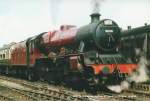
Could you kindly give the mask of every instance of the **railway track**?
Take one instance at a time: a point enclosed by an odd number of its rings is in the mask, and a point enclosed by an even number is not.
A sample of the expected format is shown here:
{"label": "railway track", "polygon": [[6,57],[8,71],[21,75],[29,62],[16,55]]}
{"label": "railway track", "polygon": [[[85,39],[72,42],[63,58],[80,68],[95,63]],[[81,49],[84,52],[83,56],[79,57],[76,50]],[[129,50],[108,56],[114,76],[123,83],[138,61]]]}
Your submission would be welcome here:
{"label": "railway track", "polygon": [[[31,82],[14,78],[10,77],[0,76],[0,79],[7,81],[14,82],[23,86],[24,87],[28,88],[26,89],[10,88],[17,92],[25,96],[29,97],[34,101],[69,101],[104,101],[110,101],[108,100],[115,101],[143,101],[143,97],[144,99],[144,101],[150,101],[150,92],[149,92],[147,87],[145,87],[145,84],[143,85],[146,91],[143,91],[143,88],[139,90],[137,90],[137,87],[141,87],[141,83],[140,85],[132,86],[133,87],[129,90],[124,91],[123,93],[119,94],[104,92],[97,92],[99,93],[95,96],[91,95],[84,92],[83,91],[74,93],[74,91],[72,91],[69,89],[58,86],[59,87],[53,85],[53,87],[51,87],[51,85],[45,83],[39,82]],[[15,101],[10,98],[11,100],[8,98],[9,99],[5,101]],[[5,97],[4,95],[3,99]],[[145,97],[147,98],[144,98]]]}
{"label": "railway track", "polygon": [[11,97],[10,97],[0,94],[0,101],[16,101]]}
{"label": "railway track", "polygon": [[150,99],[150,85],[148,84],[142,84],[138,83],[140,84],[134,84],[130,87],[131,88],[124,91],[127,92],[128,92],[136,94],[140,96],[142,96],[149,97]]}
{"label": "railway track", "polygon": [[19,92],[21,93],[19,94],[25,95],[33,98],[30,99],[33,99],[35,101],[39,101],[39,99],[41,99],[40,101],[59,101],[57,100],[62,101],[88,101],[88,99],[86,98],[75,97],[74,94],[71,93],[66,91],[66,90],[61,89],[57,89],[48,87],[48,85],[40,84],[36,83],[36,84],[32,82],[28,82],[24,80],[20,80],[12,78],[9,78],[4,76],[0,76],[0,79],[3,80],[11,82],[14,82],[19,84],[22,85],[22,86],[28,88],[26,89],[22,89],[14,87],[10,87],[8,88],[14,91]]}
{"label": "railway track", "polygon": [[54,101],[58,101],[58,100],[62,101],[69,100],[67,101],[71,100],[70,101],[74,99],[68,99],[71,97],[65,98],[64,98],[62,94],[60,95],[59,95],[55,93],[54,93],[50,95],[51,94],[46,94],[39,92],[27,90],[12,88],[10,89],[21,94],[27,96],[31,99],[35,101],[52,101],[50,100]]}
{"label": "railway track", "polygon": [[[150,92],[148,87],[150,87],[149,85],[141,84],[136,84],[136,86],[133,85],[132,88],[130,88],[126,90],[125,90],[121,93],[105,92],[106,91],[99,92],[97,96],[95,97],[91,97],[89,98],[93,100],[91,101],[100,101],[98,100],[105,101],[110,101],[108,100],[115,101],[150,101]],[[140,87],[139,89],[137,88]]]}
{"label": "railway track", "polygon": [[135,95],[131,95],[127,94],[126,95],[122,94],[117,94],[113,93],[103,92],[104,93],[93,96],[90,95],[82,96],[89,99],[89,101],[143,101],[141,100],[137,100],[137,97]]}
{"label": "railway track", "polygon": [[21,89],[17,89],[9,87],[4,85],[0,85],[1,90],[0,95],[1,99],[0,97],[0,101],[37,101],[39,100],[35,97],[27,93],[22,92],[22,90]]}
{"label": "railway track", "polygon": [[136,83],[132,85],[131,88],[131,89],[135,90],[139,89],[137,90],[148,92],[150,93],[150,84],[140,84],[142,83],[136,84]]}
{"label": "railway track", "polygon": [[130,95],[128,94],[133,95],[136,97],[124,97],[124,99],[126,99],[134,101],[150,101],[150,85],[146,84],[133,84],[130,88],[123,91],[122,94],[127,95],[127,94]]}

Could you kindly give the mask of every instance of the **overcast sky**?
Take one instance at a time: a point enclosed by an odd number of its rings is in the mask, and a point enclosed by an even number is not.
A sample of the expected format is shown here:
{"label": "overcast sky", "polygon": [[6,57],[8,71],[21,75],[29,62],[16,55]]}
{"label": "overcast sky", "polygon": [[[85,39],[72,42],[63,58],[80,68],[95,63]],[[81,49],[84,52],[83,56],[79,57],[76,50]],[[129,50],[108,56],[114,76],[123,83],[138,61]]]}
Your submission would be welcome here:
{"label": "overcast sky", "polygon": [[[3,44],[7,44],[11,42],[18,42],[27,39],[27,38],[38,34],[42,32],[48,31],[59,28],[60,25],[64,24],[68,24],[75,25],[79,27],[83,25],[88,24],[90,21],[89,15],[90,15],[92,11],[91,0],[0,0],[0,48]],[[134,27],[141,26],[146,22],[150,25],[150,0],[101,0],[100,9],[101,17],[102,19],[107,18],[112,19],[118,23],[118,25],[124,29],[126,28],[126,26],[130,25]]]}

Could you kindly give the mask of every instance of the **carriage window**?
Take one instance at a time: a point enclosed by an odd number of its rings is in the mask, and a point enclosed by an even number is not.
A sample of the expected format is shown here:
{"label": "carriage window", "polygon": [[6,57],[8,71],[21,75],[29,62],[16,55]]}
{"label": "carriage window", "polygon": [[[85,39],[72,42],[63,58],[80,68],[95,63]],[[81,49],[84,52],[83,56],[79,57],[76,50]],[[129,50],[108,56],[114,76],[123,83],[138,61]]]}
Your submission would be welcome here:
{"label": "carriage window", "polygon": [[0,55],[0,59],[2,59],[2,55]]}
{"label": "carriage window", "polygon": [[7,53],[6,58],[9,58],[9,51],[7,49],[6,53],[6,55]]}
{"label": "carriage window", "polygon": [[5,54],[3,54],[3,59],[5,59]]}

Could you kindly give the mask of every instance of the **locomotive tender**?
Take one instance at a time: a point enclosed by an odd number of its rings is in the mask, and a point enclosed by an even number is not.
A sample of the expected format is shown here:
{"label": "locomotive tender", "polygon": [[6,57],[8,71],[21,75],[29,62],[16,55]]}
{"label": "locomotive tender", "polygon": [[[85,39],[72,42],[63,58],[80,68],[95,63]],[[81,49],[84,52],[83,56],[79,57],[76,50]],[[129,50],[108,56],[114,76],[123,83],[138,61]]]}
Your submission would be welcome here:
{"label": "locomotive tender", "polygon": [[[85,26],[78,28],[74,26],[70,25],[64,25],[60,27],[60,30],[45,32],[21,42],[11,45],[4,50],[3,47],[0,51],[0,74],[6,74],[11,75],[19,77],[27,78],[30,80],[40,80],[38,79],[45,80],[50,82],[59,83],[64,82],[70,85],[74,85],[78,87],[83,87],[99,85],[108,85],[118,83],[125,78],[126,75],[132,73],[138,66],[135,64],[128,63],[119,52],[120,34],[120,29],[118,25],[114,21],[109,19],[99,20],[100,13],[95,13],[91,15],[91,23]],[[10,52],[6,53],[5,50]],[[6,55],[10,56],[6,58]]]}

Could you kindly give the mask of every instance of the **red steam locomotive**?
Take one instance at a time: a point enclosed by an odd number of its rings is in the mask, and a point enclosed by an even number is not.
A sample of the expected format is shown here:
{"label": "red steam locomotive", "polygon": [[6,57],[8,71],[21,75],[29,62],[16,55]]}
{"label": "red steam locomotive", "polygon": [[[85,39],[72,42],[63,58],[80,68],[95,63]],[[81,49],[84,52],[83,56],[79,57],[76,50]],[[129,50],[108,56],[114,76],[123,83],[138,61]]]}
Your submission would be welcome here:
{"label": "red steam locomotive", "polygon": [[120,29],[117,24],[113,21],[109,19],[99,20],[100,14],[91,14],[91,23],[85,26],[78,28],[74,26],[68,25],[64,25],[60,27],[60,30],[45,32],[33,37],[29,38],[26,40],[0,49],[0,74],[6,74],[19,77],[27,78],[30,80],[45,80],[50,82],[59,83],[63,82],[72,86],[81,87],[88,87],[98,85],[109,85],[120,82],[125,79],[126,76],[134,71],[138,65],[130,63],[126,60],[123,57],[119,52],[120,34]]}

